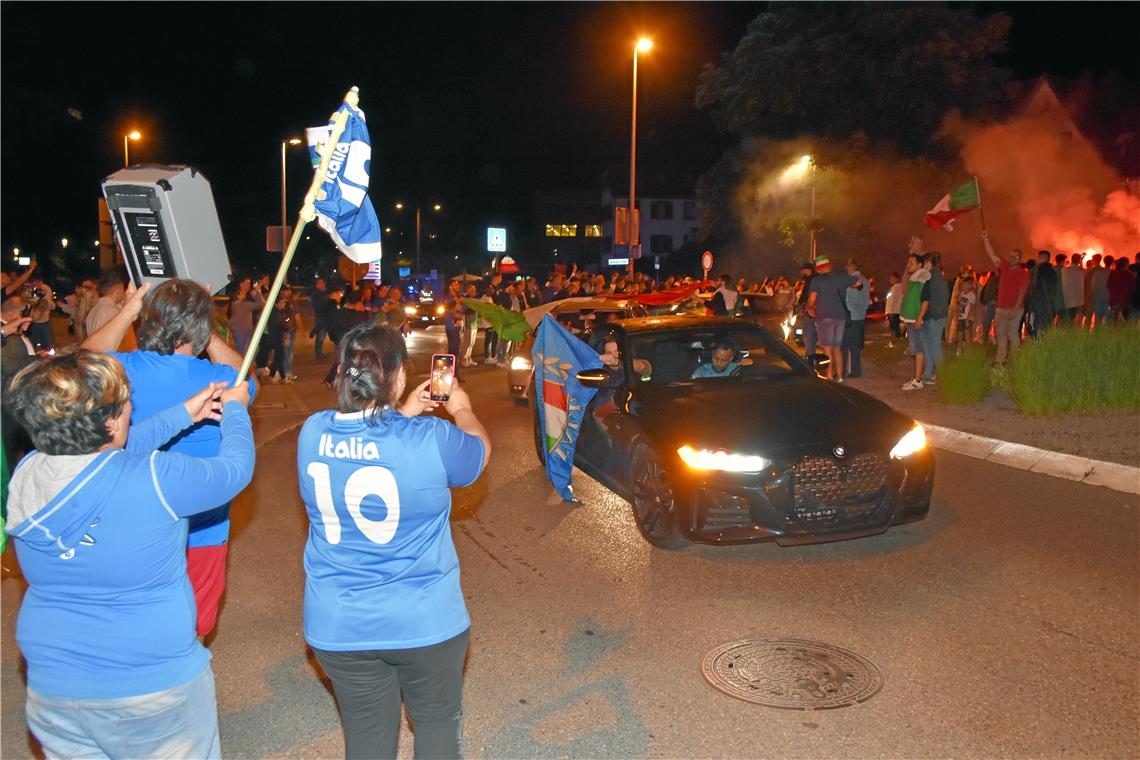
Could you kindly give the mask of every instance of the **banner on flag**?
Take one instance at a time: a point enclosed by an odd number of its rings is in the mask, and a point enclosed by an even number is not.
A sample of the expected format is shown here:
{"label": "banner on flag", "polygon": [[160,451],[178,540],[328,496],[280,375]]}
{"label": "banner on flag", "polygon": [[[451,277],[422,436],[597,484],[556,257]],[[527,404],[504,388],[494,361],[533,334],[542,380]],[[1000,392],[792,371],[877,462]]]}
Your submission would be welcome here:
{"label": "banner on flag", "polygon": [[597,353],[546,314],[539,326],[532,353],[535,376],[534,383],[547,477],[565,501],[573,501],[571,478],[576,444],[584,411],[597,389],[582,386],[575,377],[580,370],[602,367],[602,363]]}
{"label": "banner on flag", "polygon": [[935,230],[942,229],[953,231],[953,222],[959,217],[980,206],[977,179],[972,179],[945,196],[929,211],[925,215],[925,224]]}
{"label": "banner on flag", "polygon": [[[319,225],[328,232],[340,251],[355,263],[368,264],[381,258],[380,224],[368,195],[371,149],[370,139],[363,112],[345,101],[336,112],[347,111],[348,116],[344,130],[334,147],[324,176],[320,178],[320,191],[313,205]],[[329,138],[333,122],[326,126],[306,129],[306,135],[314,168],[319,168],[322,148]]]}

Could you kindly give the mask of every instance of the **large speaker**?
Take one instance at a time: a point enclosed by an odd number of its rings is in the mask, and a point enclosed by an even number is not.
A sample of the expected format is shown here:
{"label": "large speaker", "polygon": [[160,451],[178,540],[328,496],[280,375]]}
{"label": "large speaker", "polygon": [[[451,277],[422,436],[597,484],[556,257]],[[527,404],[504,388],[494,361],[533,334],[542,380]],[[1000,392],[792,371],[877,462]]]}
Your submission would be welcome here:
{"label": "large speaker", "polygon": [[132,281],[137,285],[147,282],[157,285],[173,277],[190,279],[219,291],[229,284],[231,270],[209,181],[194,168],[180,165],[140,165],[118,170],[103,181],[103,191],[111,216],[114,232],[124,256]]}

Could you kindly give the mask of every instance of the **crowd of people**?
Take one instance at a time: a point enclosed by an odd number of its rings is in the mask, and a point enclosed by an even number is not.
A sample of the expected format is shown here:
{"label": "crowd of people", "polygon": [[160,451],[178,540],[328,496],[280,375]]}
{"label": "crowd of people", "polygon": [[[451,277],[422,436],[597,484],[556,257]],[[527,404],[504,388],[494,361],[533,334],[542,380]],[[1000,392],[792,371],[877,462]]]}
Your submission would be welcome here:
{"label": "crowd of people", "polygon": [[[248,407],[258,388],[253,378],[237,383],[247,319],[266,307],[265,286],[241,277],[227,306],[220,312],[206,288],[185,279],[106,292],[115,305],[101,326],[81,317],[70,326],[76,340],[62,347],[32,333],[34,307],[53,297],[32,270],[3,282],[5,465],[15,463],[5,500],[5,526],[28,584],[17,619],[16,640],[27,663],[26,723],[48,757],[221,758],[215,683],[208,651],[226,584],[231,502],[253,478],[256,455]],[[427,382],[409,389],[406,344],[400,329],[367,319],[339,334],[334,408],[311,416],[298,438],[298,486],[313,526],[305,549],[304,636],[334,687],[349,758],[395,757],[402,703],[415,723],[416,756],[447,758],[462,755],[462,672],[470,627],[450,528],[451,488],[476,481],[490,457],[491,443],[462,388],[455,386],[445,404],[431,400]],[[268,335],[270,377],[287,377],[285,344]],[[425,414],[443,404],[453,421]],[[91,289],[85,282],[76,288],[76,303]],[[284,295],[274,312],[287,309],[292,294]],[[136,346],[123,349],[126,334],[136,335]],[[295,332],[283,318],[280,333]]]}
{"label": "crowd of people", "polygon": [[[198,283],[176,279],[135,290],[119,270],[81,281],[61,299],[33,266],[2,281],[4,454],[14,464],[6,520],[28,586],[18,618],[16,638],[28,663],[27,721],[48,756],[220,757],[216,699],[208,652],[226,582],[231,502],[253,478],[255,451],[248,407],[261,379],[291,383],[293,350],[307,326],[316,359],[325,359],[325,338],[337,348],[327,379],[335,407],[309,417],[298,437],[298,486],[312,525],[305,549],[304,636],[335,689],[349,757],[394,757],[402,703],[416,725],[416,756],[457,757],[462,752],[461,689],[469,626],[448,519],[451,489],[477,480],[490,457],[490,441],[461,385],[444,402],[432,401],[427,381],[409,389],[406,337],[411,327],[401,288],[316,280],[307,293],[314,322],[302,326],[296,291],[285,286],[269,305],[269,277],[237,277],[223,307]],[[802,326],[806,354],[825,353],[830,380],[859,377],[867,313],[881,305],[895,339],[905,336],[915,367],[907,391],[934,383],[945,343],[996,342],[998,363],[1012,360],[1021,342],[1065,322],[1093,329],[1131,319],[1137,313],[1136,260],[1043,251],[1027,262],[1016,248],[1001,257],[983,234],[988,271],[964,265],[953,279],[918,237],[911,239],[904,272],[894,273],[882,298],[856,257],[836,267],[825,254],[804,265],[796,282],[780,277],[748,283],[723,274],[713,283],[686,278],[556,271],[547,279],[490,277],[481,283],[452,280],[440,305],[449,349],[464,368],[475,365],[478,329],[484,329],[481,362],[504,367],[509,345],[471,305],[480,301],[516,311],[575,296],[640,296],[656,292],[695,312],[733,316],[777,312]],[[271,309],[251,379],[235,382],[263,310]],[[55,347],[50,321],[56,309],[68,315],[71,345]],[[731,373],[733,353],[719,345],[702,377]],[[616,366],[617,344],[610,339],[599,348],[605,366]],[[427,414],[443,405],[454,422]]]}

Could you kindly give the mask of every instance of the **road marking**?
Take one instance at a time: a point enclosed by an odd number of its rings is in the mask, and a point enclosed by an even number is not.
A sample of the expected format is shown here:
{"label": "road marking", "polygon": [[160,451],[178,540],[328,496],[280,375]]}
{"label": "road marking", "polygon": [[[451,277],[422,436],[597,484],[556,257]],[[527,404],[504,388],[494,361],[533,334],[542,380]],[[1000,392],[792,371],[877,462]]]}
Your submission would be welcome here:
{"label": "road marking", "polygon": [[937,448],[1015,468],[1111,489],[1129,494],[1140,494],[1140,468],[1121,464],[1065,454],[934,425],[922,423],[931,444]]}

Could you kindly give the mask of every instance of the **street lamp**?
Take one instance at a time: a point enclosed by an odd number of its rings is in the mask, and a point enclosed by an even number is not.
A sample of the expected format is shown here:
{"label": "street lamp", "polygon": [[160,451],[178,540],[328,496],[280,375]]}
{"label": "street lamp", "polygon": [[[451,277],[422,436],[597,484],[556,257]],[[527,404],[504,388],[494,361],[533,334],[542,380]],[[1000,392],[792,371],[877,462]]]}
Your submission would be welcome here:
{"label": "street lamp", "polygon": [[286,154],[287,146],[296,146],[302,144],[302,140],[296,137],[292,137],[281,141],[280,153],[281,155],[281,242],[281,251],[283,255],[287,245],[286,237],[287,216],[286,193]]}
{"label": "street lamp", "polygon": [[138,141],[141,137],[141,133],[136,130],[133,130],[123,136],[124,162],[124,167],[129,167],[129,141]]}
{"label": "street lamp", "polygon": [[[422,221],[421,208],[418,202],[415,211],[416,237],[416,267],[417,273],[422,273],[421,264],[421,239]],[[432,204],[432,210],[438,213],[442,210],[442,205],[438,203]],[[398,211],[402,211],[405,207],[404,202],[396,202],[394,207]]]}
{"label": "street lamp", "polygon": [[69,245],[69,239],[65,237],[62,237],[60,243],[62,248],[66,249]]}
{"label": "street lamp", "polygon": [[635,43],[633,59],[632,98],[630,185],[628,206],[627,227],[628,256],[627,270],[632,276],[634,269],[634,258],[633,254],[634,236],[634,220],[636,165],[636,134],[637,112],[637,70],[638,54],[648,52],[653,46],[652,40],[642,37]]}

